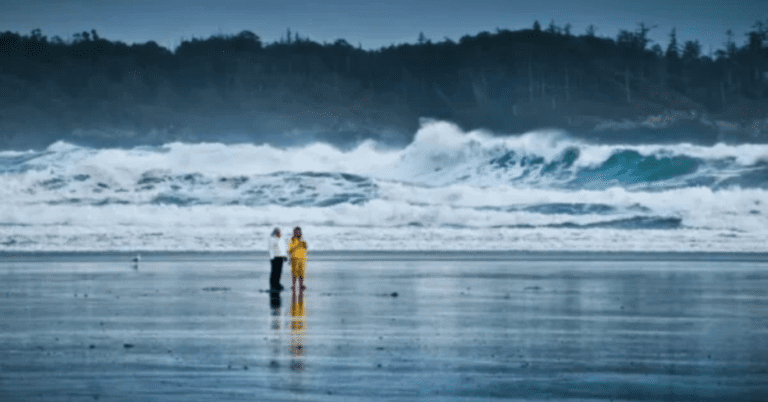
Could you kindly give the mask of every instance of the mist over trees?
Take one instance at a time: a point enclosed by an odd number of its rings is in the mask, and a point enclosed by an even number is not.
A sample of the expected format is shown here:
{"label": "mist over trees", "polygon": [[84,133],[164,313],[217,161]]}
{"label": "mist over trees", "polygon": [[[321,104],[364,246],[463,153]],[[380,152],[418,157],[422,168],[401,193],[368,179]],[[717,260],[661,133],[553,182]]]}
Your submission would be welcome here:
{"label": "mist over trees", "polygon": [[[665,140],[717,141],[726,133],[736,140],[766,141],[768,134],[768,22],[755,24],[740,48],[730,32],[724,49],[705,56],[698,41],[679,43],[673,29],[666,44],[652,43],[646,35],[653,28],[640,23],[634,31],[622,30],[615,39],[596,36],[593,25],[582,35],[573,34],[570,26],[542,25],[537,21],[530,30],[499,30],[435,43],[420,33],[417,42],[367,51],[341,40],[320,44],[289,31],[279,42],[265,44],[251,31],[183,41],[173,52],[153,42],[129,45],[101,38],[96,31],[76,33],[71,40],[45,37],[39,29],[25,35],[5,31],[0,38],[0,148],[43,147],[59,139],[98,145],[158,144],[173,141],[240,141],[288,144],[319,138],[337,143],[352,143],[366,137],[399,144],[409,141],[421,116],[452,120],[466,128],[483,128],[510,133],[544,127],[561,127],[589,138],[607,140],[617,132],[594,129],[603,120],[650,121],[663,126],[668,121],[691,121],[695,130],[632,132],[637,136],[665,136]],[[729,131],[734,122],[741,129]]]}

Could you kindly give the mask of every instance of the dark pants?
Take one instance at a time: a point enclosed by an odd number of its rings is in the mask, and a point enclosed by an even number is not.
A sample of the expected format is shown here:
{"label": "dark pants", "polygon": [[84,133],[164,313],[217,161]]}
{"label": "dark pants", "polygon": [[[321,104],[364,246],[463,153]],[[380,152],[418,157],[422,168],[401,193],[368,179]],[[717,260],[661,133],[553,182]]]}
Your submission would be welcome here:
{"label": "dark pants", "polygon": [[271,260],[270,288],[275,289],[280,289],[280,278],[282,273],[282,269],[285,257],[276,257]]}

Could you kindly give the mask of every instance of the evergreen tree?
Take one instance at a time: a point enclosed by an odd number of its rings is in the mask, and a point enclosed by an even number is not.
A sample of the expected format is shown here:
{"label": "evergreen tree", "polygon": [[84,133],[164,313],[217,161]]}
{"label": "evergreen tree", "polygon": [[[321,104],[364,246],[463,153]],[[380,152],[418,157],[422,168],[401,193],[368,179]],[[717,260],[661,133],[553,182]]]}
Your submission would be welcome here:
{"label": "evergreen tree", "polygon": [[673,28],[669,36],[670,40],[667,48],[665,56],[669,59],[675,60],[679,59],[679,47],[677,42],[676,33],[676,28]]}
{"label": "evergreen tree", "polygon": [[701,56],[701,46],[697,39],[696,41],[687,41],[684,45],[682,55],[682,59],[687,62],[692,62],[698,60]]}
{"label": "evergreen tree", "polygon": [[[642,112],[659,113],[666,108],[681,107],[678,99],[689,99],[685,107],[727,114],[731,105],[750,105],[754,117],[768,101],[768,47],[768,23],[756,23],[745,46],[736,45],[729,29],[727,42],[713,63],[701,55],[701,44],[693,39],[680,46],[673,28],[667,45],[654,44],[649,50],[647,33],[654,27],[641,23],[633,30],[621,30],[616,38],[598,37],[592,24],[583,35],[570,36],[570,24],[563,30],[552,22],[544,35],[537,20],[532,29],[513,31],[502,29],[462,37],[457,43],[449,39],[433,44],[421,31],[416,42],[369,51],[351,45],[344,39],[322,44],[290,33],[290,28],[278,42],[265,45],[252,31],[182,41],[173,52],[153,42],[129,45],[101,38],[94,29],[77,33],[69,40],[47,39],[38,28],[26,35],[9,32],[0,33],[0,126],[0,132],[32,131],[42,115],[58,120],[47,125],[64,131],[88,126],[161,127],[185,121],[202,126],[214,116],[232,116],[222,120],[237,121],[248,110],[248,122],[267,120],[260,113],[307,110],[321,104],[336,108],[346,107],[358,99],[370,99],[382,114],[402,121],[427,116],[452,119],[463,125],[507,129],[512,124],[561,125],[559,114],[601,114],[632,117],[641,112],[633,105],[639,101],[647,103]],[[663,85],[664,99],[654,95],[653,85]],[[374,107],[364,117],[376,122]],[[546,100],[547,114],[537,109]],[[534,102],[529,112],[523,105]]]}

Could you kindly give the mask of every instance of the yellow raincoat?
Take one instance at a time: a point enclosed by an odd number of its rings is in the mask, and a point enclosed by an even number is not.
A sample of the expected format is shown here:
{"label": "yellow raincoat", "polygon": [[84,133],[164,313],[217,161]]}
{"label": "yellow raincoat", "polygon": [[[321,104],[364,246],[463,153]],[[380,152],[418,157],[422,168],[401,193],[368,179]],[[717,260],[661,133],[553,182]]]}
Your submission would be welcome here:
{"label": "yellow raincoat", "polygon": [[297,277],[304,278],[305,268],[305,264],[307,252],[306,242],[301,238],[292,238],[289,246],[289,250],[291,261],[292,273],[293,277]]}

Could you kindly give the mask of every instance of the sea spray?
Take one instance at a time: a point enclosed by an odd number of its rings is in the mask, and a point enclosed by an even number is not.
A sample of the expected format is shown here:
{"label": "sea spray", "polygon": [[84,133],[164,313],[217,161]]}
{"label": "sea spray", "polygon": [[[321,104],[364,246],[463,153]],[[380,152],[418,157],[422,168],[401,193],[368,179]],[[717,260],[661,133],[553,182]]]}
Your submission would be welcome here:
{"label": "sea spray", "polygon": [[[59,142],[42,151],[0,152],[0,250],[113,250],[120,249],[205,250],[259,249],[262,233],[272,225],[302,225],[317,246],[328,248],[523,249],[590,250],[676,250],[765,251],[768,219],[768,145],[749,144],[704,146],[681,144],[602,145],[573,139],[562,131],[552,130],[515,135],[500,135],[482,131],[464,132],[452,123],[426,120],[411,144],[401,149],[386,149],[369,140],[346,152],[320,142],[285,149],[263,144],[173,143],[155,147],[96,149]],[[337,241],[326,241],[325,236],[335,236]]]}

